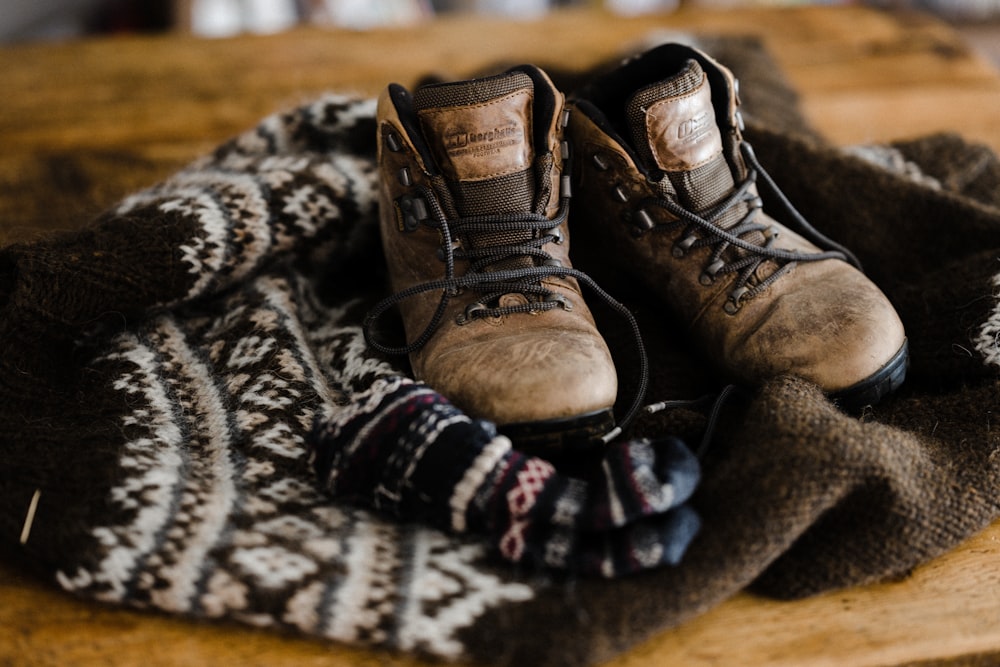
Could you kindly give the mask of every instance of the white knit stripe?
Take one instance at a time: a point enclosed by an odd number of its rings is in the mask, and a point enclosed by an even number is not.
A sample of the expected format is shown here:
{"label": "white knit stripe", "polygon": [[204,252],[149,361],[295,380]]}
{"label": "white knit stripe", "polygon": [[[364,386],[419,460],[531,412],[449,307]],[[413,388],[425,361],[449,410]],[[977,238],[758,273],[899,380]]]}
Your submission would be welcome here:
{"label": "white knit stripe", "polygon": [[393,575],[401,560],[399,545],[402,541],[397,528],[393,525],[374,521],[358,521],[346,541],[345,556],[345,575],[330,597],[325,634],[332,639],[349,642],[365,641],[383,644],[389,638],[377,627],[383,624],[383,619],[391,617],[396,602],[392,599],[396,587]]}
{"label": "white knit stripe", "polygon": [[992,296],[995,301],[994,306],[990,314],[980,327],[978,334],[973,340],[975,348],[982,356],[986,364],[1000,367],[1000,274],[993,276],[992,283],[994,290]]}
{"label": "white knit stripe", "polygon": [[114,382],[114,388],[132,396],[127,400],[137,408],[124,418],[127,429],[141,428],[141,434],[124,444],[121,465],[125,473],[121,486],[111,489],[110,506],[135,517],[128,525],[95,526],[93,533],[104,549],[104,557],[93,571],[80,571],[75,574],[57,573],[57,580],[68,590],[94,589],[95,597],[107,601],[122,601],[131,595],[129,589],[140,563],[159,545],[159,538],[170,521],[173,507],[183,475],[185,460],[181,457],[183,430],[177,422],[163,377],[162,369],[154,351],[130,335],[123,335],[116,341],[118,351],[104,357],[110,361],[124,360],[135,366]]}
{"label": "white knit stripe", "polygon": [[[263,187],[258,178],[249,174],[229,171],[207,170],[196,172],[179,172],[168,183],[182,187],[221,189],[228,206],[238,209],[242,214],[239,219],[246,228],[237,242],[243,250],[239,261],[228,280],[235,282],[243,279],[256,269],[262,259],[266,257],[271,250],[273,238],[270,228],[270,211],[264,195]],[[238,199],[234,197],[234,192],[238,194]]]}
{"label": "white knit stripe", "polygon": [[230,253],[229,241],[230,223],[226,210],[211,192],[201,187],[192,186],[179,188],[170,192],[171,199],[160,204],[159,209],[164,212],[176,212],[197,219],[205,233],[205,237],[195,237],[186,245],[179,246],[182,256],[181,260],[190,266],[189,272],[198,276],[193,286],[182,300],[192,299],[204,293],[209,285],[216,279],[219,272],[225,265]]}
{"label": "white knit stripe", "polygon": [[[508,602],[522,602],[534,598],[534,590],[526,584],[503,581],[488,571],[478,569],[475,564],[484,557],[484,547],[480,544],[457,544],[437,531],[421,530],[415,533],[411,546],[410,576],[403,580],[409,585],[402,591],[406,604],[400,615],[396,643],[399,649],[406,651],[425,650],[434,655],[454,659],[461,656],[463,647],[458,635],[460,630],[473,625],[487,611]],[[462,595],[450,596],[442,593],[442,586],[449,583],[462,589]]]}
{"label": "white knit stripe", "polygon": [[219,540],[238,497],[235,481],[236,472],[230,457],[231,439],[226,410],[210,370],[188,346],[182,332],[170,321],[165,321],[160,329],[163,336],[162,356],[185,374],[179,380],[183,387],[190,388],[197,410],[197,416],[191,415],[191,427],[199,431],[197,455],[189,459],[190,470],[186,478],[185,495],[194,500],[181,506],[173,518],[174,530],[184,537],[171,543],[171,560],[159,570],[158,575],[170,583],[169,587],[152,589],[149,596],[157,607],[173,611],[190,610],[209,553]]}
{"label": "white knit stripe", "polygon": [[452,512],[452,529],[460,534],[466,530],[466,511],[469,504],[489,474],[503,457],[512,449],[512,443],[506,436],[498,435],[486,445],[467,470],[455,488],[449,502]]}

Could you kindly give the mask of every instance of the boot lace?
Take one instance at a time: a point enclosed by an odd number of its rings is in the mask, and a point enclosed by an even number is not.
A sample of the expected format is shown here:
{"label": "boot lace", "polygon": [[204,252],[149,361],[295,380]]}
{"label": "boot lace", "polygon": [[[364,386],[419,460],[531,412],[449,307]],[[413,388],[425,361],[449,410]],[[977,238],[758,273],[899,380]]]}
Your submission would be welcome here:
{"label": "boot lace", "polygon": [[[664,208],[676,217],[675,221],[651,226],[649,231],[669,232],[683,227],[683,236],[674,247],[674,256],[681,257],[691,250],[701,247],[713,247],[700,279],[701,284],[710,285],[721,274],[738,273],[724,308],[730,314],[736,313],[743,302],[752,298],[770,286],[797,262],[810,262],[834,259],[845,260],[860,270],[860,262],[848,249],[828,238],[812,226],[787,198],[760,164],[750,144],[744,141],[740,147],[749,169],[747,175],[724,200],[700,214],[687,209],[670,196],[649,199],[644,203]],[[778,235],[773,226],[759,222],[757,218],[763,208],[763,200],[750,189],[758,181],[767,187],[803,235],[823,250],[813,253],[795,251],[774,247]],[[717,224],[731,209],[744,204],[747,211],[736,223],[726,228]],[[779,263],[780,267],[762,280],[752,280],[760,265],[769,260]]]}
{"label": "boot lace", "polygon": [[[437,331],[452,298],[469,289],[482,295],[459,314],[455,322],[461,326],[476,319],[523,313],[540,313],[560,307],[572,311],[572,302],[542,284],[543,279],[553,277],[572,278],[592,291],[627,322],[633,335],[640,371],[636,396],[619,424],[602,438],[606,443],[619,435],[641,409],[648,385],[648,361],[638,324],[631,312],[602,288],[586,273],[564,265],[541,248],[549,242],[561,243],[563,238],[559,228],[567,218],[570,198],[569,177],[563,176],[559,209],[554,219],[530,212],[448,217],[431,187],[421,185],[418,189],[429,210],[423,223],[439,230],[441,240],[438,255],[444,264],[444,277],[406,288],[383,299],[370,310],[363,323],[364,338],[370,347],[386,355],[406,355],[421,349]],[[429,291],[440,291],[441,295],[433,314],[422,332],[407,344],[399,346],[385,344],[374,337],[371,327],[387,310],[409,298]],[[522,241],[469,248],[462,247],[454,240],[482,233],[503,233],[515,238],[531,237]],[[524,294],[527,302],[501,305],[499,299],[506,294]],[[524,257],[534,258],[530,265],[511,268],[496,268]],[[467,260],[469,264],[464,275],[455,275],[456,260]]]}

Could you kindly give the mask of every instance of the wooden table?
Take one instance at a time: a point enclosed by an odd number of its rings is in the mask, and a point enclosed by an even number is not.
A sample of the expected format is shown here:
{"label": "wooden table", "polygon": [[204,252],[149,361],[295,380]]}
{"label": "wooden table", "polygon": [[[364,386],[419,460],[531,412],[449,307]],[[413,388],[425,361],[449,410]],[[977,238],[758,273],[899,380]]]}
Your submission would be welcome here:
{"label": "wooden table", "polygon": [[[536,23],[501,23],[472,18],[442,20],[414,28],[359,33],[305,29],[277,36],[248,36],[226,41],[199,41],[188,37],[130,38],[0,49],[0,244],[75,226],[131,190],[152,183],[266,115],[332,88],[374,95],[390,79],[410,84],[425,71],[446,70],[461,75],[503,59],[583,67],[614,56],[655,29],[760,34],[802,97],[804,111],[814,126],[837,144],[885,140],[950,129],[1000,150],[1000,73],[972,54],[954,31],[923,16],[885,14],[856,7],[802,9],[677,13],[654,18],[622,20],[590,12],[559,13]],[[1000,655],[1000,523],[949,554],[916,570],[904,581],[840,591],[791,604],[740,595],[682,627],[659,635],[611,663],[617,667],[648,665],[901,665],[915,662],[997,664]],[[62,665],[117,664],[176,665],[213,664],[268,665],[422,665],[414,659],[228,626],[202,624],[77,601],[5,563],[0,566],[0,664]]]}

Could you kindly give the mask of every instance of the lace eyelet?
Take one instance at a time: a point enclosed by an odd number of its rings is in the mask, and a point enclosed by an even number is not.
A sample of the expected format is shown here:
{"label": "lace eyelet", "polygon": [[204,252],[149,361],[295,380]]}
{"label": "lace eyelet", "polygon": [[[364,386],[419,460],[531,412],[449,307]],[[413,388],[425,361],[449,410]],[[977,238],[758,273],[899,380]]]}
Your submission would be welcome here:
{"label": "lace eyelet", "polygon": [[694,234],[691,234],[686,237],[673,246],[672,253],[675,258],[682,258],[698,239]]}
{"label": "lace eyelet", "polygon": [[551,303],[558,303],[561,308],[566,311],[572,311],[573,307],[572,303],[568,298],[561,294],[555,293],[551,293],[545,297],[544,301]]}
{"label": "lace eyelet", "polygon": [[395,132],[389,131],[385,133],[385,143],[389,150],[393,152],[399,152],[402,148],[402,144]]}
{"label": "lace eyelet", "polygon": [[723,308],[726,313],[732,315],[736,314],[742,306],[741,301],[749,289],[745,287],[739,287],[731,292]]}
{"label": "lace eyelet", "polygon": [[716,259],[704,270],[699,279],[700,283],[705,286],[710,286],[714,283],[718,273],[726,264],[720,259]]}
{"label": "lace eyelet", "polygon": [[466,324],[478,318],[483,316],[478,314],[488,310],[484,303],[478,302],[474,302],[467,305],[462,314],[456,319],[456,323],[460,325]]}
{"label": "lace eyelet", "polygon": [[595,153],[591,155],[591,160],[595,167],[600,171],[605,171],[609,169],[610,165],[609,163],[603,155],[599,153]]}
{"label": "lace eyelet", "polygon": [[402,186],[407,187],[412,186],[413,182],[412,175],[409,167],[402,167],[397,173],[397,179]]}
{"label": "lace eyelet", "polygon": [[633,228],[640,233],[651,230],[655,225],[655,221],[646,209],[638,209],[632,217]]}

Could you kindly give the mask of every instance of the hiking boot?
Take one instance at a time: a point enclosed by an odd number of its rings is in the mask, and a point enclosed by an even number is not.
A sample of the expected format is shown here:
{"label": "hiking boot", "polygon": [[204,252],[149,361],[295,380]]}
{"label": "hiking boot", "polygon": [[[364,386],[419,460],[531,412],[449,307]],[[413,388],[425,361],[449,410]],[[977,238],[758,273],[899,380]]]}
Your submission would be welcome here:
{"label": "hiking boot", "polygon": [[[618,377],[610,353],[583,298],[569,259],[568,179],[563,176],[566,157],[564,99],[541,69],[525,65],[493,77],[423,86],[411,94],[398,84],[391,84],[379,98],[377,111],[382,243],[394,294],[370,312],[365,332],[370,344],[384,352],[408,353],[414,376],[439,391],[470,416],[490,420],[519,443],[586,439],[612,431]],[[400,307],[407,344],[394,349],[371,339],[371,322],[393,305]]]}
{"label": "hiking boot", "polygon": [[[671,43],[646,52],[586,86],[574,98],[569,130],[574,152],[574,232],[602,254],[600,260],[616,264],[644,282],[664,300],[712,361],[734,382],[754,385],[774,375],[791,373],[813,381],[844,404],[855,407],[876,402],[902,382],[908,361],[904,328],[886,296],[859,271],[853,255],[812,229],[779,192],[743,139],[736,80],[727,69],[696,49]],[[802,234],[796,233],[764,212],[757,188],[760,183],[772,190]]]}

